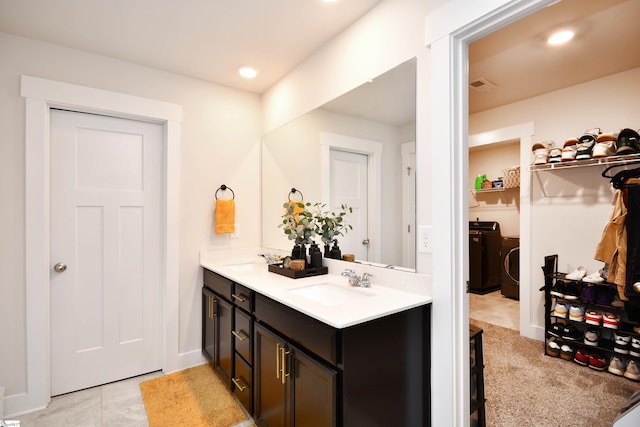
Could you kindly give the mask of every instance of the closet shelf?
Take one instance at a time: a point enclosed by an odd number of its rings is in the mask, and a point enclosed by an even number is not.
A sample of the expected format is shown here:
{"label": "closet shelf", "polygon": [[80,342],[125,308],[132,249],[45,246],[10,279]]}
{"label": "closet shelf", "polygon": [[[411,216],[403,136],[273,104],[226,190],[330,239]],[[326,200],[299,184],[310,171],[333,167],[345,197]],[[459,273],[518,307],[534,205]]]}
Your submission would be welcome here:
{"label": "closet shelf", "polygon": [[576,160],[567,162],[555,163],[550,163],[538,165],[529,165],[529,171],[536,172],[547,171],[559,169],[567,169],[581,167],[621,164],[620,165],[636,163],[640,162],[640,153],[636,154],[612,156],[594,159]]}
{"label": "closet shelf", "polygon": [[477,189],[471,190],[476,194],[487,193],[498,192],[502,192],[512,190],[516,190],[520,188],[518,187],[511,187],[509,188],[492,188],[479,190]]}

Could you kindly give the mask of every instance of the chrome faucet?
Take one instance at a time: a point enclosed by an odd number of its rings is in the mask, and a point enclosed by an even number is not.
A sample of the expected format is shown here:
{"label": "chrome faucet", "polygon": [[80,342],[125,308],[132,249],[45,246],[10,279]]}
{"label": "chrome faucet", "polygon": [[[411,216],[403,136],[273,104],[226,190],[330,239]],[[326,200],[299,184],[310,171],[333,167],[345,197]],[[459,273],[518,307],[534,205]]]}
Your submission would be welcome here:
{"label": "chrome faucet", "polygon": [[362,277],[359,277],[354,271],[350,269],[346,269],[345,271],[340,274],[343,276],[348,277],[348,281],[351,286],[360,287],[371,287],[370,279],[373,275],[366,272],[362,274]]}
{"label": "chrome faucet", "polygon": [[275,256],[271,254],[261,253],[257,255],[265,259],[266,263],[270,265],[273,264],[277,263]]}

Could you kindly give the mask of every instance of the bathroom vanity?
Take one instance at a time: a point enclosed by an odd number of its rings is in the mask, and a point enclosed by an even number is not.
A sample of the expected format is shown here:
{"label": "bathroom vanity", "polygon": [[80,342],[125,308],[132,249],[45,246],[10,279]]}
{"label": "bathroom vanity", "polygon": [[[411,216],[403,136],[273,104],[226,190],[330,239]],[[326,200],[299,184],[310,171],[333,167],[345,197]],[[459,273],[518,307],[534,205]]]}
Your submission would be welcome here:
{"label": "bathroom vanity", "polygon": [[290,426],[430,426],[430,296],[404,291],[373,283],[371,288],[350,287],[346,278],[336,274],[294,279],[268,272],[265,262],[221,262],[200,260],[203,267],[203,354],[259,426],[279,427]]}

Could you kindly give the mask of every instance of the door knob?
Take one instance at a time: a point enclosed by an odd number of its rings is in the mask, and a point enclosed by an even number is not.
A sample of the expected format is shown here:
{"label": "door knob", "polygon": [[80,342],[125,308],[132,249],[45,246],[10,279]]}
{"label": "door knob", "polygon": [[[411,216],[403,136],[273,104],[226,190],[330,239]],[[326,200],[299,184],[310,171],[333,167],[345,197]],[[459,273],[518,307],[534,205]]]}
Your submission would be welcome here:
{"label": "door knob", "polygon": [[53,268],[55,272],[61,273],[62,272],[66,271],[67,267],[68,266],[64,263],[56,263]]}
{"label": "door knob", "polygon": [[369,245],[370,242],[369,239],[364,239],[362,242],[363,245]]}

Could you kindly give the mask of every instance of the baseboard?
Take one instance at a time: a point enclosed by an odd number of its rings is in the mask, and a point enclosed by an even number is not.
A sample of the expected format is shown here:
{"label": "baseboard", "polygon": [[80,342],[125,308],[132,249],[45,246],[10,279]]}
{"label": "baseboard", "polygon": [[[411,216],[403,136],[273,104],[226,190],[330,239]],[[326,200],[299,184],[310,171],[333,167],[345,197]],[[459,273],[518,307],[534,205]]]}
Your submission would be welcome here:
{"label": "baseboard", "polygon": [[201,349],[197,349],[189,352],[181,353],[178,356],[178,370],[181,370],[206,363],[208,362],[203,355]]}
{"label": "baseboard", "polygon": [[45,409],[48,406],[41,406],[33,407],[32,397],[27,393],[21,393],[4,397],[4,414],[0,419],[7,420],[13,419],[20,416]]}

